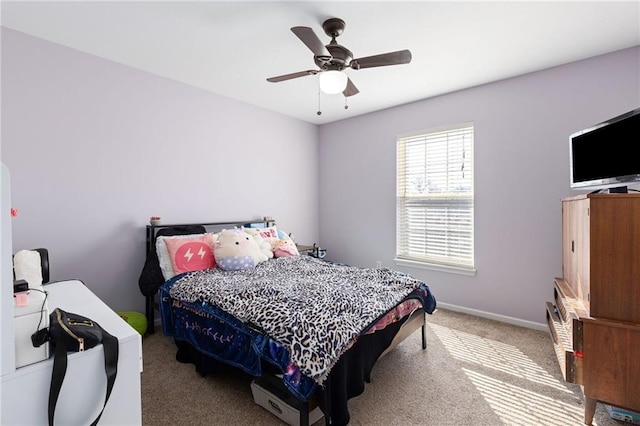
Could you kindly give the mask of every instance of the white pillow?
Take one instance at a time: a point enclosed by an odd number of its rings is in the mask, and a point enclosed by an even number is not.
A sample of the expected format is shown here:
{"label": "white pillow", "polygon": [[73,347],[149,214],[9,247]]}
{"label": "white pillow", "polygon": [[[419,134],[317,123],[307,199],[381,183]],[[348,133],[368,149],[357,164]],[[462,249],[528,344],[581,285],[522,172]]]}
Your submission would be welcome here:
{"label": "white pillow", "polygon": [[[176,274],[174,271],[172,261],[165,240],[168,239],[191,239],[201,237],[206,234],[190,234],[186,235],[162,236],[156,238],[156,251],[162,273],[165,280],[173,278]],[[214,242],[217,237],[217,233],[210,233],[214,238]]]}

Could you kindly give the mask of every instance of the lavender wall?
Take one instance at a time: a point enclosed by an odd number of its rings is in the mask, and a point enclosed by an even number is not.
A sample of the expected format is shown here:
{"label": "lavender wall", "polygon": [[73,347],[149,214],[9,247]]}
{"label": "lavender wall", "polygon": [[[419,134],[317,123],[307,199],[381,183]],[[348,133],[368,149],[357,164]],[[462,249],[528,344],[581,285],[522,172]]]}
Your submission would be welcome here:
{"label": "lavender wall", "polygon": [[[640,106],[640,46],[595,58],[326,125],[320,126],[320,220],[321,242],[328,250],[327,257],[358,266],[374,267],[378,259],[385,266],[403,270],[427,282],[439,301],[469,310],[509,317],[534,326],[545,322],[545,301],[551,300],[553,278],[561,275],[561,198],[582,193],[569,189],[568,136],[575,131]],[[477,273],[474,277],[396,266],[393,260],[395,253],[395,141],[398,134],[470,121],[475,123],[475,253]]]}
{"label": "lavender wall", "polygon": [[[3,28],[2,35],[2,159],[11,171],[12,202],[21,212],[13,221],[13,250],[42,246],[51,249],[52,279],[80,278],[115,310],[144,308],[136,283],[144,260],[144,228],[150,215],[160,215],[168,222],[188,222],[274,216],[282,228],[295,233],[300,242],[320,241],[332,259],[360,266],[375,266],[376,260],[425,280],[442,303],[535,323],[544,323],[544,302],[551,299],[552,278],[561,274],[560,198],[578,193],[568,187],[568,134],[640,105],[640,47],[631,49],[318,127]],[[395,251],[395,141],[397,134],[468,121],[475,122],[476,248],[477,276],[471,277],[397,266],[393,262]]]}
{"label": "lavender wall", "polygon": [[300,242],[318,241],[318,134],[315,126],[55,44],[2,28],[2,160],[11,172],[12,204],[19,209],[19,216],[12,221],[14,252],[23,248],[45,247],[49,248],[53,280],[78,278],[115,310],[133,309],[143,311],[144,301],[136,284],[145,259],[145,226],[150,215],[161,215],[165,222],[224,221],[272,215],[284,230],[295,233]]}

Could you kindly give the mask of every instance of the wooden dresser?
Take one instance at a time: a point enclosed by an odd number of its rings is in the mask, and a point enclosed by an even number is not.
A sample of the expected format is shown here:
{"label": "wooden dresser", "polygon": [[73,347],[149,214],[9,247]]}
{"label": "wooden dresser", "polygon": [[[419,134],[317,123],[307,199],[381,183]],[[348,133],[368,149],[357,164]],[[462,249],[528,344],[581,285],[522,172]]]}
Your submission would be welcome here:
{"label": "wooden dresser", "polygon": [[640,194],[588,194],[562,200],[562,223],[563,277],[554,279],[553,302],[547,304],[547,320],[559,364],[566,381],[582,385],[585,399],[585,424],[590,425],[593,419],[597,401],[640,413]]}

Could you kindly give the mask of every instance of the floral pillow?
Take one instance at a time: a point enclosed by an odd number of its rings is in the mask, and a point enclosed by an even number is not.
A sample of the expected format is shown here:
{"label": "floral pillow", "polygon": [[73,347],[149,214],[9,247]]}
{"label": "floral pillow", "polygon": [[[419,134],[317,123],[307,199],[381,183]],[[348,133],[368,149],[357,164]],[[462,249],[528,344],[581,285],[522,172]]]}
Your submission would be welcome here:
{"label": "floral pillow", "polygon": [[[161,267],[163,274],[167,280],[176,275],[186,272],[212,268],[216,267],[216,262],[214,256],[213,249],[216,238],[215,234],[210,233],[196,235],[168,237],[163,238],[167,251],[167,257],[170,262],[171,270],[164,271],[167,267],[165,259],[164,269],[161,260]],[[160,260],[160,251],[158,251],[159,257]]]}

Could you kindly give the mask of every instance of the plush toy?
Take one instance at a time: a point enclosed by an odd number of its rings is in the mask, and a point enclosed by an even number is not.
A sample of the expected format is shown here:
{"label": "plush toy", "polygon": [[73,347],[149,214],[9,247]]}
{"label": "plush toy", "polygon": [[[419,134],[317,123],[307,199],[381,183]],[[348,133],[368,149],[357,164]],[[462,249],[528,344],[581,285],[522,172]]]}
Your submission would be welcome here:
{"label": "plush toy", "polygon": [[273,258],[274,256],[272,249],[272,245],[265,239],[259,234],[254,234],[253,237],[256,241],[262,253],[266,255],[268,259]]}
{"label": "plush toy", "polygon": [[299,253],[295,244],[291,238],[287,236],[284,238],[277,241],[274,247],[273,251],[275,258],[284,257],[296,256],[300,254]]}
{"label": "plush toy", "polygon": [[252,269],[258,264],[269,259],[261,250],[255,238],[251,235],[245,233],[243,228],[235,228],[230,230],[223,230],[219,233],[214,248],[214,255],[218,266],[222,269],[230,271]]}

